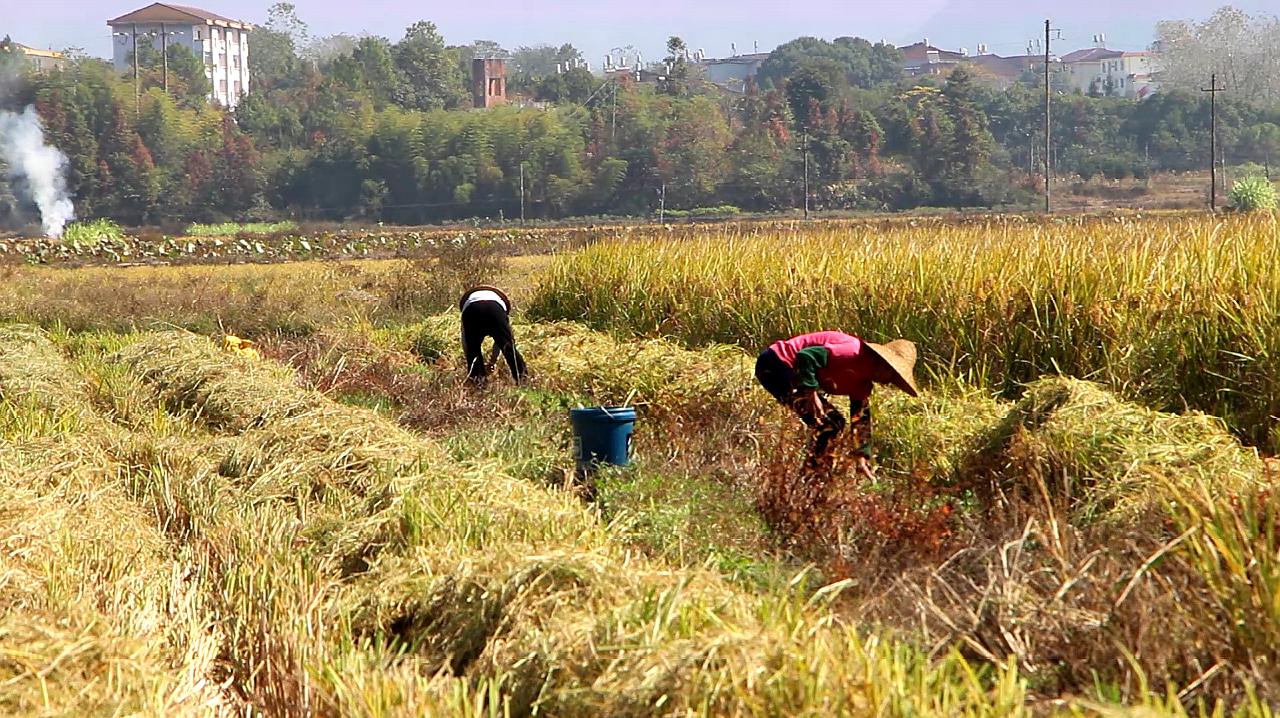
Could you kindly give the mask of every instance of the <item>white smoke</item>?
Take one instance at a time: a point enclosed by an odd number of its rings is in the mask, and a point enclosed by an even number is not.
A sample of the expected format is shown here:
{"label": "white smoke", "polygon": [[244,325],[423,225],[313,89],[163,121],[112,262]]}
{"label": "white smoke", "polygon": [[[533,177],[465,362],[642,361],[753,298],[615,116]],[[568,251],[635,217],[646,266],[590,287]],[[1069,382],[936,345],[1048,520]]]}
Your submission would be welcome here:
{"label": "white smoke", "polygon": [[65,178],[67,159],[61,151],[45,143],[40,120],[34,106],[27,106],[21,114],[0,110],[0,155],[8,165],[8,173],[16,192],[23,192],[39,209],[45,235],[60,238],[67,223],[74,218],[74,206],[68,195]]}

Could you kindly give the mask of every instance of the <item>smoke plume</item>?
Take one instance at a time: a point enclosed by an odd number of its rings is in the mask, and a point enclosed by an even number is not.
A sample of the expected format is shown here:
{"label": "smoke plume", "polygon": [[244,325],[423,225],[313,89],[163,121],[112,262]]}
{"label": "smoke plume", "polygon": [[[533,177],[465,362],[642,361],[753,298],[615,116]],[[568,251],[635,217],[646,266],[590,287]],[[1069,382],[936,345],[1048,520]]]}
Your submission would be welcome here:
{"label": "smoke plume", "polygon": [[74,218],[74,206],[67,192],[65,177],[67,159],[61,151],[45,143],[40,120],[34,106],[28,106],[21,114],[0,110],[0,155],[8,166],[7,171],[15,192],[34,203],[40,212],[44,233],[52,237],[60,237],[67,223]]}

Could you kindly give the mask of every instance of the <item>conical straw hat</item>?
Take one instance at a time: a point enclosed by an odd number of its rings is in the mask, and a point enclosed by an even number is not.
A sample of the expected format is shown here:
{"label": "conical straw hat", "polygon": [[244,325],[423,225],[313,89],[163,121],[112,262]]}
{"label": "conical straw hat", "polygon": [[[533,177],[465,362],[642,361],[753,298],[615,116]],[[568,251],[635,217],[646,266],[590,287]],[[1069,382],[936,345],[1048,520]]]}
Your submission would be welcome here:
{"label": "conical straw hat", "polygon": [[913,375],[914,366],[917,360],[917,350],[914,343],[905,339],[898,339],[886,344],[879,344],[871,342],[864,342],[865,346],[870,349],[886,363],[894,372],[897,378],[894,385],[913,397],[918,396],[919,391]]}

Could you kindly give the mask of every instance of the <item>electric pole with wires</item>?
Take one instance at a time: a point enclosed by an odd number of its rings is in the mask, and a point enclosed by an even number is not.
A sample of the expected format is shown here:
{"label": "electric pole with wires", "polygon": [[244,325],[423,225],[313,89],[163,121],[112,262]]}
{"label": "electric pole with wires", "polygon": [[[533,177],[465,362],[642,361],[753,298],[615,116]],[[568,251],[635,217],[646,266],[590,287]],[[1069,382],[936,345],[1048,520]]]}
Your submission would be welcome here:
{"label": "electric pole with wires", "polygon": [[1050,20],[1046,19],[1045,24],[1044,59],[1044,84],[1045,94],[1044,117],[1044,156],[1043,160],[1045,173],[1045,213],[1049,214],[1052,210],[1051,194],[1052,169],[1051,100],[1052,95],[1051,80],[1051,47],[1052,33],[1057,32],[1061,40],[1060,30],[1053,29]]}
{"label": "electric pole with wires", "polygon": [[1210,88],[1200,88],[1202,92],[1210,93],[1211,107],[1210,150],[1211,189],[1210,196],[1210,204],[1211,212],[1216,212],[1217,202],[1217,145],[1216,141],[1217,133],[1216,94],[1226,90],[1217,85],[1216,78],[1216,73],[1211,73]]}

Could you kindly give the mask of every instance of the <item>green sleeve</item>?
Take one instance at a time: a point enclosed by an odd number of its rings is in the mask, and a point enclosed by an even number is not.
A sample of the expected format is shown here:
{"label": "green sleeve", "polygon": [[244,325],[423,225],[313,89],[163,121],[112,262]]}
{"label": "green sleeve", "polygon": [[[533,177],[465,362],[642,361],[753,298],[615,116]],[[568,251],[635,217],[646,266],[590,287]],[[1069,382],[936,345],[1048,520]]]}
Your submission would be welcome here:
{"label": "green sleeve", "polygon": [[827,366],[831,354],[827,348],[819,346],[812,346],[799,351],[794,363],[794,367],[796,376],[795,381],[799,387],[810,389],[819,389],[819,384],[816,371]]}

